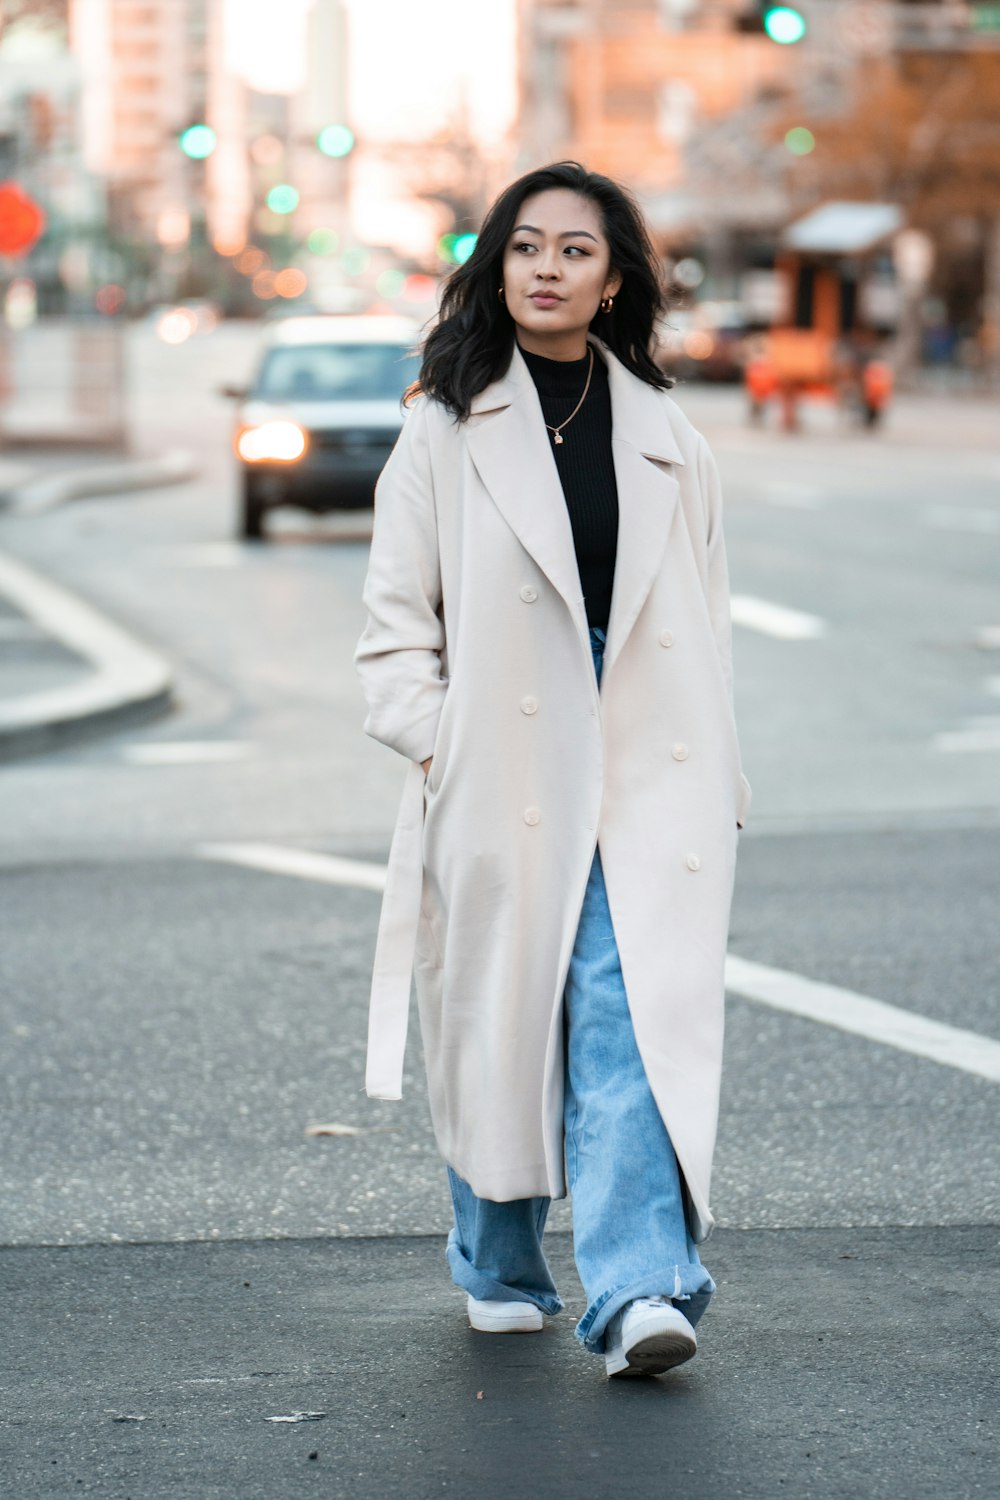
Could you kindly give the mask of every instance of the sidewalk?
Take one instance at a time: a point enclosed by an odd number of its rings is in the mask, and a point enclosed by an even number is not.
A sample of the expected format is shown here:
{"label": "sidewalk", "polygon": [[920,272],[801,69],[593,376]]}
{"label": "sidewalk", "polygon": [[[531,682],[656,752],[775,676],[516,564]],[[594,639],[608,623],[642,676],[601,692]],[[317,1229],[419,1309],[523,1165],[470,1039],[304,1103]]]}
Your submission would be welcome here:
{"label": "sidewalk", "polygon": [[[173,674],[166,660],[70,593],[0,549],[0,762],[56,747],[66,741],[126,723],[142,722],[169,707]],[[38,455],[0,453],[0,515],[30,516],[81,497],[131,491],[183,481],[195,472],[190,456],[178,453],[111,463],[91,453]]]}
{"label": "sidewalk", "polygon": [[962,1499],[996,1491],[996,1230],[988,1228],[718,1231],[711,1240],[717,1299],[701,1325],[698,1357],[664,1377],[607,1382],[601,1361],[583,1352],[571,1334],[582,1303],[566,1234],[551,1235],[550,1260],[569,1307],[539,1335],[473,1335],[444,1263],[443,1238],[279,1241],[0,1249],[0,1297],[8,1313],[0,1361],[0,1464],[5,1491],[21,1500],[99,1493],[125,1500],[292,1500],[301,1493],[328,1499],[578,1500],[642,1495],[713,1500],[899,1500]]}

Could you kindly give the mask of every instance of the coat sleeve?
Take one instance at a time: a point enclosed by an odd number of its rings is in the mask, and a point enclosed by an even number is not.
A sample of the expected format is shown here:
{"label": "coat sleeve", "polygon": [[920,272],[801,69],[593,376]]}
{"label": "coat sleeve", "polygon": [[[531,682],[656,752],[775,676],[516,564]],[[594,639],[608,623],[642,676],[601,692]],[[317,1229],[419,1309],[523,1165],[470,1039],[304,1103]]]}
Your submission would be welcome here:
{"label": "coat sleeve", "polygon": [[[722,519],[722,492],[718,468],[707,442],[701,437],[699,444],[699,476],[707,514],[708,602],[713,632],[731,706],[733,702],[732,632],[729,577]],[[751,787],[740,770],[741,795],[737,823],[741,828],[744,824],[751,800]]]}
{"label": "coat sleeve", "polygon": [[399,439],[376,484],[373,535],[363,599],[368,619],[354,656],[369,710],[364,726],[365,732],[412,760],[421,761],[431,756],[447,686],[440,667],[445,634],[441,614],[441,578],[428,430],[427,399],[419,397],[406,416]]}

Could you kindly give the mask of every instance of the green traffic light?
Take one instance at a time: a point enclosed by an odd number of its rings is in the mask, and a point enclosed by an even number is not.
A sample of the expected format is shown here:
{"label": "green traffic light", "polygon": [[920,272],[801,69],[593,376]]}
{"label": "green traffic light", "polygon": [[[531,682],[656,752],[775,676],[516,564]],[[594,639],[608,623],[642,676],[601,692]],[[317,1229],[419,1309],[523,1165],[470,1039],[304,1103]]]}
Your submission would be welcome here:
{"label": "green traffic light", "polygon": [[804,38],[807,28],[805,19],[801,12],[790,6],[776,6],[768,9],[763,16],[763,24],[766,34],[775,42],[784,45],[795,44]]}
{"label": "green traffic light", "polygon": [[347,126],[340,124],[332,124],[323,128],[316,137],[316,144],[321,153],[332,158],[341,158],[347,156],[355,146],[355,137],[353,133]]}
{"label": "green traffic light", "polygon": [[217,144],[216,132],[203,122],[189,126],[181,133],[178,139],[181,150],[191,159],[202,160],[211,155]]}

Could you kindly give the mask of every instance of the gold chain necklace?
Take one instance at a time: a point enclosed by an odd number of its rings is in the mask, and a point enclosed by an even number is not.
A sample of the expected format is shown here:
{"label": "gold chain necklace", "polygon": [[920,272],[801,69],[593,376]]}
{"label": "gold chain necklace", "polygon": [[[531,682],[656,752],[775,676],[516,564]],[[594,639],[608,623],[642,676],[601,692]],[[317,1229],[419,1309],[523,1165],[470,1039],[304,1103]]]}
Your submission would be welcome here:
{"label": "gold chain necklace", "polygon": [[573,411],[558,427],[552,427],[549,423],[544,424],[553,435],[555,445],[562,445],[564,441],[560,431],[571,422],[582,406],[588,392],[594,364],[594,351],[592,343],[589,347],[589,354],[590,358],[586,383],[581,397]]}

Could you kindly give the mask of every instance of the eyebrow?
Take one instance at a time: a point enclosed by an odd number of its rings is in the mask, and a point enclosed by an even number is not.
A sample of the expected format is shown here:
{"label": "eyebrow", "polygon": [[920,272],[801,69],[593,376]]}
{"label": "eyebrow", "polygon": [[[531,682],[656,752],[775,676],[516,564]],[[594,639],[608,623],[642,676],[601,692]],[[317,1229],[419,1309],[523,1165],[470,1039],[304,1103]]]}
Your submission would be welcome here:
{"label": "eyebrow", "polygon": [[[560,234],[557,238],[582,237],[586,237],[591,239],[597,244],[597,238],[588,231],[581,230],[577,231],[567,231]],[[528,231],[540,235],[545,232],[535,226],[527,224],[521,224],[514,227],[511,233],[516,233],[520,231]]]}

